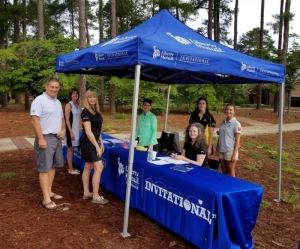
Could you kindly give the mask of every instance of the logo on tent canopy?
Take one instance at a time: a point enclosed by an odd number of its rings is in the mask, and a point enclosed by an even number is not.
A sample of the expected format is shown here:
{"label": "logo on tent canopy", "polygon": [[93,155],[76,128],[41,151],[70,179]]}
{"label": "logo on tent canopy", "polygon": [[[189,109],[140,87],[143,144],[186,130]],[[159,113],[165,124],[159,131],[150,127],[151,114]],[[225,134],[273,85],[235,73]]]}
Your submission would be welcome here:
{"label": "logo on tent canopy", "polygon": [[101,47],[103,47],[107,45],[114,44],[124,43],[129,41],[137,37],[137,35],[133,35],[135,36],[129,36],[119,37],[119,36],[112,39],[102,44]]}
{"label": "logo on tent canopy", "polygon": [[98,61],[104,61],[105,60],[105,56],[104,53],[99,53],[95,52],[95,60]]}
{"label": "logo on tent canopy", "polygon": [[157,46],[153,46],[153,58],[155,59],[160,57],[160,58],[164,60],[175,61],[175,58],[176,54],[172,52],[164,51],[160,51],[160,50],[155,47]]}
{"label": "logo on tent canopy", "polygon": [[256,74],[257,72],[256,67],[252,66],[248,64],[246,64],[242,62],[241,61],[242,66],[241,67],[241,71],[246,71],[250,73],[254,73]]}
{"label": "logo on tent canopy", "polygon": [[182,44],[187,45],[192,44],[190,41],[185,38],[178,36],[174,36],[169,32],[165,33],[170,36]]}

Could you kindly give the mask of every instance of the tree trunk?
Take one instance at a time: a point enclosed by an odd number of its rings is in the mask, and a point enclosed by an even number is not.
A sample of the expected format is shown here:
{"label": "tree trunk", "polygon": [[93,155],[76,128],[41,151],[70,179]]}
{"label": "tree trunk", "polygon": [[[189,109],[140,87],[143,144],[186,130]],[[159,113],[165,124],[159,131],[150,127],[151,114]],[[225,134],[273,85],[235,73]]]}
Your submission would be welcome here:
{"label": "tree trunk", "polygon": [[[277,52],[278,50],[278,55],[279,61],[281,61],[282,51],[282,39],[283,21],[283,12],[284,0],[281,0],[280,5],[280,17],[279,24],[278,41],[278,47]],[[279,97],[279,93],[278,91],[279,87],[277,84],[277,89],[275,93],[274,94],[274,112],[278,112],[278,105]]]}
{"label": "tree trunk", "polygon": [[[237,50],[237,44],[238,30],[237,32],[238,26],[238,8],[239,2],[240,1],[236,0],[235,4],[234,15],[234,49]],[[231,102],[233,104],[235,104],[236,92],[235,86],[234,85],[232,89]]]}
{"label": "tree trunk", "polygon": [[9,107],[8,106],[8,97],[7,92],[2,92],[1,97],[1,103],[3,108]]}
{"label": "tree trunk", "polygon": [[104,92],[105,94],[104,89],[104,78],[103,76],[99,76],[99,86],[100,90],[99,103],[101,112],[105,111],[104,110],[105,96]]}
{"label": "tree trunk", "polygon": [[[79,0],[79,49],[82,49],[86,47],[86,32],[85,19],[86,21],[85,15],[86,11],[85,10],[85,0]],[[83,96],[80,99],[80,105],[82,108],[83,104],[83,97],[85,96],[86,90],[86,78],[84,74],[80,74],[79,77],[79,92],[80,96]]]}
{"label": "tree trunk", "polygon": [[111,84],[110,87],[110,109],[111,113],[116,113],[115,97],[115,92],[116,86],[113,84]]}
{"label": "tree trunk", "polygon": [[[27,40],[27,32],[26,27],[27,23],[26,22],[26,18],[24,17],[22,21],[22,28],[23,38],[23,42],[26,42]],[[26,9],[26,0],[22,0],[23,8]]]}
{"label": "tree trunk", "polygon": [[[98,15],[99,31],[99,42],[102,42],[104,39],[104,34],[103,25],[104,27],[103,20],[103,0],[99,0],[99,11]],[[104,84],[104,78],[103,76],[99,76],[99,80],[100,96],[99,105],[100,103],[100,109],[102,113],[104,110],[105,97]]]}
{"label": "tree trunk", "polygon": [[[111,6],[111,36],[112,38],[117,36],[117,26],[116,9],[116,1],[114,0],[110,0]],[[115,92],[116,86],[112,84],[110,86],[110,111],[111,113],[115,113],[116,111],[115,96]]]}
{"label": "tree trunk", "polygon": [[38,39],[39,41],[44,40],[44,10],[43,3],[45,2],[42,0],[38,0],[37,3],[38,22]]}
{"label": "tree trunk", "polygon": [[235,87],[233,86],[231,90],[231,103],[234,104],[235,104],[235,98],[236,96],[235,91]]}
{"label": "tree trunk", "polygon": [[[15,43],[19,43],[20,39],[20,31],[19,18],[14,18],[14,37],[13,39]],[[14,0],[14,5],[17,9],[18,5],[18,0]]]}
{"label": "tree trunk", "polygon": [[213,0],[209,0],[208,7],[208,38],[211,39],[212,39],[213,22]]}
{"label": "tree trunk", "polygon": [[[2,22],[1,24],[0,22],[0,49],[5,49],[7,45],[7,28],[8,26],[6,22]],[[0,92],[0,99],[2,107],[6,107],[8,106],[7,97],[7,93],[5,92]],[[3,60],[1,61],[0,62],[0,68],[5,68],[6,66],[6,62],[7,61]],[[4,7],[5,2],[2,0],[0,0],[0,9],[3,5]]]}
{"label": "tree trunk", "polygon": [[21,94],[16,94],[15,99],[15,104],[21,104],[22,103],[21,98]]}
{"label": "tree trunk", "polygon": [[[25,17],[22,21],[23,40],[23,42],[26,42],[27,40],[27,31],[26,27],[27,27],[26,19]],[[24,92],[25,96],[25,110],[29,110],[30,108],[30,96],[29,98],[30,94],[29,92],[26,88],[25,90],[25,94]],[[23,6],[25,10],[26,8],[26,0],[22,0]],[[27,52],[26,53],[25,51],[24,56],[27,56]]]}
{"label": "tree trunk", "polygon": [[220,16],[219,18],[220,4],[220,0],[214,0],[214,40],[217,42],[221,41],[220,40],[220,35],[219,28],[220,30],[219,21]]}
{"label": "tree trunk", "polygon": [[26,90],[25,93],[25,110],[29,110],[30,108],[30,94],[28,90]]}
{"label": "tree trunk", "polygon": [[[289,28],[290,14],[290,10],[291,0],[286,0],[284,18],[284,26],[283,39],[283,43],[282,54],[281,63],[286,66],[287,64],[288,42],[289,44]],[[283,108],[285,108],[285,98],[283,98]]]}
{"label": "tree trunk", "polygon": [[86,12],[85,17],[86,31],[86,43],[89,44],[90,44],[90,38],[88,24],[88,17]]}
{"label": "tree trunk", "polygon": [[[262,58],[263,40],[264,22],[264,9],[265,1],[263,0],[261,0],[261,11],[260,34],[259,46],[260,52],[260,56],[258,57]],[[262,95],[262,84],[260,83],[258,84],[257,99],[257,109],[261,109]]]}
{"label": "tree trunk", "polygon": [[74,10],[73,1],[71,1],[70,11],[71,19],[70,23],[71,27],[71,36],[73,40],[75,37],[75,23]]}
{"label": "tree trunk", "polygon": [[287,114],[289,115],[290,114],[291,104],[291,92],[289,89],[288,94],[288,105]]}
{"label": "tree trunk", "polygon": [[237,46],[238,30],[238,8],[239,2],[240,1],[236,0],[235,4],[234,17],[234,49],[237,50]]}

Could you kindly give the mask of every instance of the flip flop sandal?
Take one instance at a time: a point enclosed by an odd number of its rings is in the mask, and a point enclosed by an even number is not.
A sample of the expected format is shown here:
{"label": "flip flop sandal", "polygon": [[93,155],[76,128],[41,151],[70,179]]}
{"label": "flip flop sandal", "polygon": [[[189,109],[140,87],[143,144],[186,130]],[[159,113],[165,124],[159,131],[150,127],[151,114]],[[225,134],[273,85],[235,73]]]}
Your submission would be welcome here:
{"label": "flip flop sandal", "polygon": [[70,172],[70,171],[67,173],[74,175],[78,175],[82,174],[78,171],[75,170],[73,171]]}
{"label": "flip flop sandal", "polygon": [[71,207],[71,204],[69,203],[60,203],[62,204],[57,204],[56,207]]}
{"label": "flip flop sandal", "polygon": [[49,197],[52,198],[56,200],[59,200],[64,198],[62,196],[57,194],[53,194],[53,195]]}
{"label": "flip flop sandal", "polygon": [[42,203],[42,204],[45,208],[50,210],[58,208],[57,207],[57,205],[52,201],[51,201],[47,203]]}

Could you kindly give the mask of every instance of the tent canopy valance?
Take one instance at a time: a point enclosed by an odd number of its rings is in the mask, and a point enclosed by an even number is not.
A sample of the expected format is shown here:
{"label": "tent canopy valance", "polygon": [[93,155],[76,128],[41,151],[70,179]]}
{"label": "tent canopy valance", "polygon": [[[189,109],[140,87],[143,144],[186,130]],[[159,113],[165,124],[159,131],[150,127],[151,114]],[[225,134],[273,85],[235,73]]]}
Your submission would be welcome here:
{"label": "tent canopy valance", "polygon": [[285,74],[284,66],[280,64],[270,62],[241,53],[209,39],[194,31],[178,20],[168,10],[163,10],[151,19],[142,24],[136,28],[116,37],[85,49],[57,56],[56,63],[56,72],[110,76],[135,79],[135,67],[137,64],[141,65],[140,80],[157,82],[167,84],[200,84],[223,83],[231,84],[240,83],[283,83]]}

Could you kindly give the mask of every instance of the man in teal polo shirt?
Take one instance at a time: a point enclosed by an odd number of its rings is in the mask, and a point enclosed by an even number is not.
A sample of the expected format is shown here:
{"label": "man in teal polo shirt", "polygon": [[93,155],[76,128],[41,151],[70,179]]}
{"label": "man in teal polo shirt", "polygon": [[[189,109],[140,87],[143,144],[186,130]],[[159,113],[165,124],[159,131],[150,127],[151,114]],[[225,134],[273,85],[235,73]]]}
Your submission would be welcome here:
{"label": "man in teal polo shirt", "polygon": [[139,145],[147,147],[157,151],[157,146],[158,142],[156,137],[157,131],[157,119],[155,115],[150,111],[152,107],[152,101],[149,99],[145,99],[143,102],[143,112],[138,118],[138,123],[137,130],[135,136],[135,138],[139,138]]}

